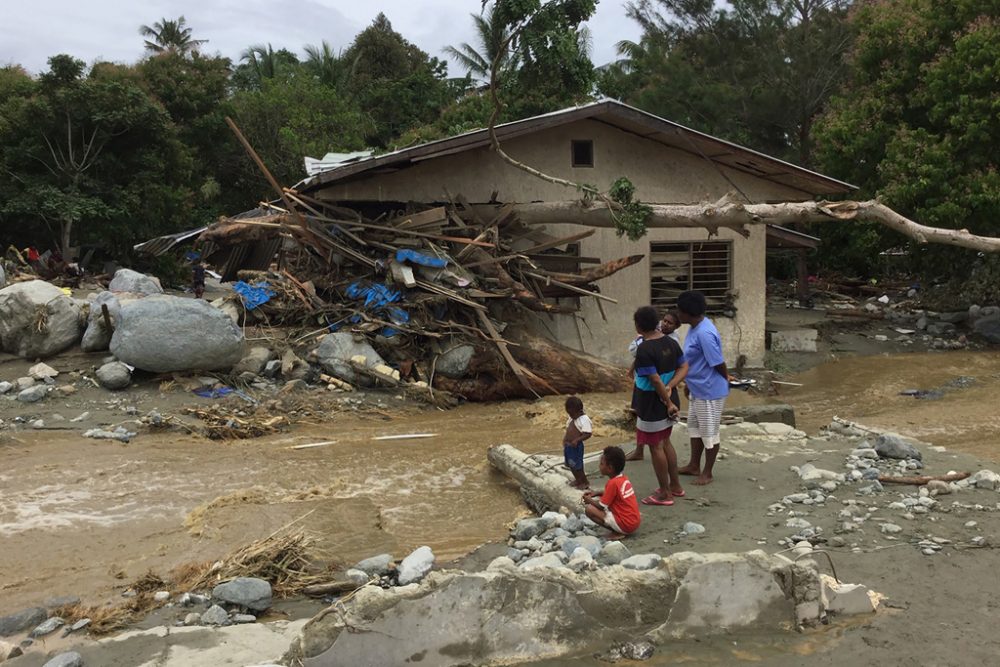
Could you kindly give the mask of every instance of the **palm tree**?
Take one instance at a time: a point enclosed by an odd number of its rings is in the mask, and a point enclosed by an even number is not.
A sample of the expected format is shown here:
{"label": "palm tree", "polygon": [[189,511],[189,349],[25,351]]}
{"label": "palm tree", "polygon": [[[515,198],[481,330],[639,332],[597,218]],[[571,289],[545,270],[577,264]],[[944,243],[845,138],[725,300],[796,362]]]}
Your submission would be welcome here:
{"label": "palm tree", "polygon": [[489,80],[493,62],[503,49],[508,52],[502,54],[498,70],[503,71],[516,65],[516,56],[504,46],[510,34],[510,29],[497,16],[495,4],[487,4],[482,14],[470,14],[475,26],[478,49],[467,43],[462,43],[458,47],[450,46],[444,48],[444,52],[458,62],[461,67],[465,68],[470,76],[482,82]]}
{"label": "palm tree", "polygon": [[272,46],[269,42],[266,47],[262,44],[252,45],[241,53],[241,61],[245,61],[249,66],[258,81],[268,78],[274,78],[280,67],[280,57],[279,52],[274,51]]}
{"label": "palm tree", "polygon": [[343,56],[343,51],[335,54],[329,43],[323,39],[321,46],[311,45],[305,45],[304,50],[307,57],[304,63],[305,67],[321,82],[335,88],[344,88],[354,71],[357,64],[358,58],[352,63],[348,63]]}
{"label": "palm tree", "polygon": [[162,53],[166,52],[184,54],[195,50],[209,40],[198,40],[192,39],[192,29],[186,26],[185,16],[181,16],[176,20],[169,20],[164,18],[150,26],[144,25],[140,26],[139,31],[140,36],[149,38],[144,41],[146,50],[155,53]]}

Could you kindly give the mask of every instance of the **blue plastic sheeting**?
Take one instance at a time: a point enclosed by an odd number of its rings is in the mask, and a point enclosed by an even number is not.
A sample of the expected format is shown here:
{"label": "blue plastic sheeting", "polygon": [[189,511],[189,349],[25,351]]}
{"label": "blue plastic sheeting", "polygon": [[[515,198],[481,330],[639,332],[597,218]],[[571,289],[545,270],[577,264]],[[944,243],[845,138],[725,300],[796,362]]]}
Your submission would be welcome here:
{"label": "blue plastic sheeting", "polygon": [[348,286],[346,290],[347,296],[354,299],[365,298],[364,308],[379,308],[400,300],[402,296],[400,292],[392,290],[385,285],[377,283],[373,284],[364,284],[357,282]]}
{"label": "blue plastic sheeting", "polygon": [[252,285],[246,283],[242,281],[238,281],[233,286],[234,291],[239,294],[243,302],[245,309],[252,310],[269,301],[275,294],[266,281],[260,281]]}
{"label": "blue plastic sheeting", "polygon": [[433,268],[445,268],[447,265],[447,260],[423,254],[410,249],[399,249],[396,253],[396,262],[409,262],[420,265]]}
{"label": "blue plastic sheeting", "polygon": [[381,335],[387,338],[394,336],[400,332],[396,329],[391,327],[385,326],[381,331]]}
{"label": "blue plastic sheeting", "polygon": [[229,387],[212,388],[205,388],[196,390],[192,393],[204,398],[220,398],[233,393],[235,390]]}

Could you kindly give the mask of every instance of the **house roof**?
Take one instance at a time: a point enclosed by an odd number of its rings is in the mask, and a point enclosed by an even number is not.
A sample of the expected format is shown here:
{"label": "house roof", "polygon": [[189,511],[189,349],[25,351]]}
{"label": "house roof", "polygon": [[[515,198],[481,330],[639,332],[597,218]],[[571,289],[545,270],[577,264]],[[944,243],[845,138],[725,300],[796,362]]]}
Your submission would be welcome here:
{"label": "house roof", "polygon": [[[615,100],[603,99],[598,101],[500,125],[496,129],[498,138],[503,141],[572,122],[587,119],[606,124],[655,142],[708,159],[712,162],[814,195],[829,195],[845,193],[857,188],[852,185],[667,120]],[[338,164],[305,179],[295,186],[297,190],[308,191],[341,181],[401,169],[419,162],[491,145],[488,130],[481,129],[383,154]]]}
{"label": "house roof", "polygon": [[791,229],[773,224],[766,225],[766,242],[768,249],[798,249],[803,248],[810,249],[818,247],[821,242],[820,238]]}

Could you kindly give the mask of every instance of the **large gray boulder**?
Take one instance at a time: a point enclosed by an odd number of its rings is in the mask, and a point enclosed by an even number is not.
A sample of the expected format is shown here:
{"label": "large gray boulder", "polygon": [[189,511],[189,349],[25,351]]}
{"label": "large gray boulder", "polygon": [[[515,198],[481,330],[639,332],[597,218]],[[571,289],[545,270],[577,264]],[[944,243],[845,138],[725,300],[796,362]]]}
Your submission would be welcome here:
{"label": "large gray boulder", "polygon": [[21,610],[11,615],[0,617],[0,637],[5,637],[29,630],[33,628],[46,620],[47,616],[47,610],[43,607],[34,607]]}
{"label": "large gray boulder", "polygon": [[[99,294],[90,305],[87,324],[81,343],[81,349],[85,352],[93,352],[107,350],[110,344],[114,326],[120,315],[121,304],[119,298],[108,290]],[[107,306],[111,322],[111,329],[107,328],[102,311],[103,304]]]}
{"label": "large gray boulder", "polygon": [[904,459],[913,459],[922,460],[922,454],[916,446],[917,442],[895,433],[883,433],[878,436],[874,444],[874,449],[881,458]]}
{"label": "large gray boulder", "polygon": [[985,317],[976,321],[974,327],[974,332],[980,337],[992,344],[1000,344],[1000,317]]}
{"label": "large gray boulder", "polygon": [[140,369],[152,372],[228,370],[243,357],[243,332],[225,314],[202,300],[161,295],[144,298],[122,305],[120,317],[111,340],[110,351],[119,360]]}
{"label": "large gray boulder", "polygon": [[226,603],[238,605],[257,611],[267,610],[271,606],[272,598],[272,590],[270,584],[262,579],[246,577],[238,577],[230,581],[217,585],[212,592],[212,598]]}
{"label": "large gray boulder", "polygon": [[0,290],[0,349],[25,358],[42,358],[52,356],[75,344],[81,337],[81,313],[79,305],[58,288],[44,281],[34,280],[15,284]]}
{"label": "large gray boulder", "polygon": [[163,290],[158,279],[129,269],[120,269],[115,274],[108,288],[111,292],[122,292],[147,295],[163,294]]}
{"label": "large gray boulder", "polygon": [[352,384],[359,384],[359,379],[350,362],[353,356],[362,356],[366,358],[365,367],[370,368],[385,363],[378,353],[363,339],[359,341],[349,332],[335,332],[326,335],[314,352],[316,360],[325,371],[331,375]]}

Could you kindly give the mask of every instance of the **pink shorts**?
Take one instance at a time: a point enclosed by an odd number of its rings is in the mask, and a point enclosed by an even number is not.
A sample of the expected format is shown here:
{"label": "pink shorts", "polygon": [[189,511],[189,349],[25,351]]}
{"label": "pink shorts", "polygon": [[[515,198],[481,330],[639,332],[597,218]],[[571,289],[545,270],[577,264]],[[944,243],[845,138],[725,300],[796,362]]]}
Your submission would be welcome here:
{"label": "pink shorts", "polygon": [[670,427],[657,432],[647,432],[639,430],[636,431],[636,441],[637,445],[657,445],[661,442],[669,439],[672,432],[672,427]]}

